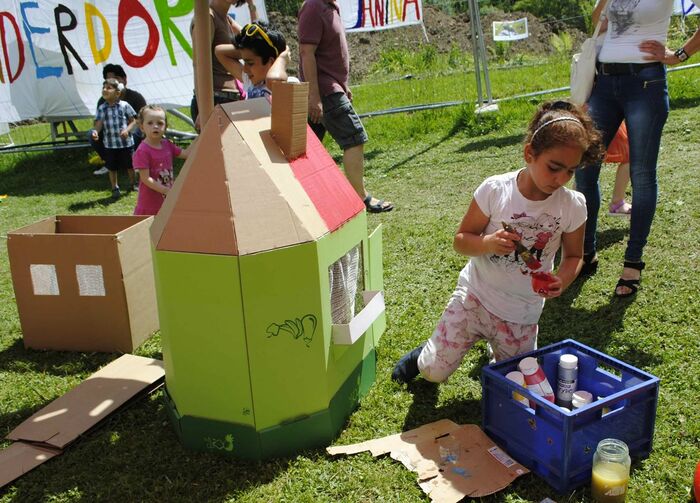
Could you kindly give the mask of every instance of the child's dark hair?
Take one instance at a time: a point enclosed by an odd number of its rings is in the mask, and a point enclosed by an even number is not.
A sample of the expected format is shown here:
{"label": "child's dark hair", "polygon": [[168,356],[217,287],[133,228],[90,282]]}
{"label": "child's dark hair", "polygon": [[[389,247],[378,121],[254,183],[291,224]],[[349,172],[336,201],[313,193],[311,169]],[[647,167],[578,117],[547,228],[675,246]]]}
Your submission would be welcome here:
{"label": "child's dark hair", "polygon": [[108,74],[111,73],[116,76],[121,78],[126,79],[126,75],[125,71],[121,65],[111,63],[104,66],[103,71],[103,78],[106,79]]}
{"label": "child's dark hair", "polygon": [[167,130],[167,114],[165,109],[159,105],[151,104],[147,104],[141,108],[138,112],[137,117],[137,123],[142,124],[145,117],[145,113],[149,111],[156,112],[163,112],[165,119],[165,126]]}
{"label": "child's dark hair", "polygon": [[106,85],[111,88],[116,89],[120,94],[120,96],[124,89],[124,85],[115,79],[113,78],[107,78],[109,79],[105,79],[103,83],[103,87]]}
{"label": "child's dark hair", "polygon": [[602,160],[605,154],[605,148],[602,141],[602,137],[588,114],[579,106],[567,101],[553,101],[542,104],[531,121],[525,139],[525,144],[529,143],[535,156],[553,147],[567,145],[578,145],[583,150],[582,165],[594,164]]}
{"label": "child's dark hair", "polygon": [[233,45],[238,49],[248,49],[257,55],[261,57],[263,64],[267,64],[270,59],[274,60],[287,48],[284,36],[278,31],[269,28],[267,23],[260,22],[246,24],[242,29],[241,32],[233,37]]}

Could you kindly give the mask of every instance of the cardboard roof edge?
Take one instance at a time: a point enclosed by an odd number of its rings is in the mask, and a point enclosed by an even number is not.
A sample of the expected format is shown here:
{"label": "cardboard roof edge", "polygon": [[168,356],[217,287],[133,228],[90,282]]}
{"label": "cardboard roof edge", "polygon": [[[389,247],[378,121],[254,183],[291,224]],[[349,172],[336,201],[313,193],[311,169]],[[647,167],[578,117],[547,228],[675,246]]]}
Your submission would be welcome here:
{"label": "cardboard roof edge", "polygon": [[[364,209],[363,203],[315,136],[306,137],[315,157],[312,161],[306,155],[289,162],[271,134],[271,105],[265,98],[259,98],[216,106],[151,228],[152,241],[156,250],[227,255],[247,255],[317,240],[354,217]],[[324,153],[327,159],[318,160]],[[328,209],[335,207],[335,214]],[[295,170],[294,165],[303,167]]]}
{"label": "cardboard roof edge", "polygon": [[42,219],[8,232],[8,236],[19,235],[30,235],[49,234],[57,236],[88,235],[112,235],[118,237],[149,218],[148,216],[124,215],[65,215],[59,214]]}

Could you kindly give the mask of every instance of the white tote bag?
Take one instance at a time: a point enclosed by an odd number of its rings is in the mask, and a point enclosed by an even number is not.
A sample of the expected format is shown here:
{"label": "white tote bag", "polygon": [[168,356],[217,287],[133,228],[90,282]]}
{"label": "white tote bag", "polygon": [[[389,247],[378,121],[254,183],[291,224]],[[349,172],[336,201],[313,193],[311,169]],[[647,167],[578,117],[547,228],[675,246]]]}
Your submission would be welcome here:
{"label": "white tote bag", "polygon": [[601,27],[607,5],[607,0],[603,0],[604,4],[601,14],[592,37],[586,39],[582,44],[580,53],[574,54],[572,59],[570,75],[571,101],[576,104],[581,105],[585,104],[590,96],[595,78],[597,53],[596,41]]}

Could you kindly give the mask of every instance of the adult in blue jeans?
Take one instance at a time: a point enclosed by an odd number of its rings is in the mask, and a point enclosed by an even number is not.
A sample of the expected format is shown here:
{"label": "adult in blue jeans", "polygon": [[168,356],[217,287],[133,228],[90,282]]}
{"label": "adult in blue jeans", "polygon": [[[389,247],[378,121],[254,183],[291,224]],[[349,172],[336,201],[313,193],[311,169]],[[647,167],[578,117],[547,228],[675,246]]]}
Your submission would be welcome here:
{"label": "adult in blue jeans", "polygon": [[[668,51],[665,46],[670,18],[673,12],[673,0],[608,0],[604,14],[602,2],[595,8],[593,16],[594,25],[601,14],[608,18],[605,38],[598,57],[596,79],[588,105],[588,111],[602,134],[605,145],[609,145],[623,120],[627,123],[630,153],[630,172],[632,187],[632,208],[629,239],[625,253],[622,273],[614,292],[616,297],[629,297],[637,292],[644,267],[643,253],[654,217],[658,197],[657,162],[662,131],[668,116],[669,104],[665,64],[676,64],[685,60],[698,49],[695,41],[697,33],[676,52]],[[599,178],[601,165],[597,164],[576,171],[576,187],[586,198],[588,217],[585,234],[583,274],[593,274],[597,268],[596,241],[597,218],[600,206]]]}

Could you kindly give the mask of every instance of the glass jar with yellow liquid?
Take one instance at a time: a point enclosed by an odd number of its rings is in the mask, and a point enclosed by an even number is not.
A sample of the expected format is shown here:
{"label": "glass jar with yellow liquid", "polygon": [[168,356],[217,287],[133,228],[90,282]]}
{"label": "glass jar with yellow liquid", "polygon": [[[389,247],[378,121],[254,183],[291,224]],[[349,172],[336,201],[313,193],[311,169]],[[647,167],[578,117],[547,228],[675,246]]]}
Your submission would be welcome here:
{"label": "glass jar with yellow liquid", "polygon": [[623,503],[626,498],[630,467],[631,462],[628,447],[623,441],[609,438],[601,440],[598,444],[593,460],[591,489],[593,498],[599,503]]}

